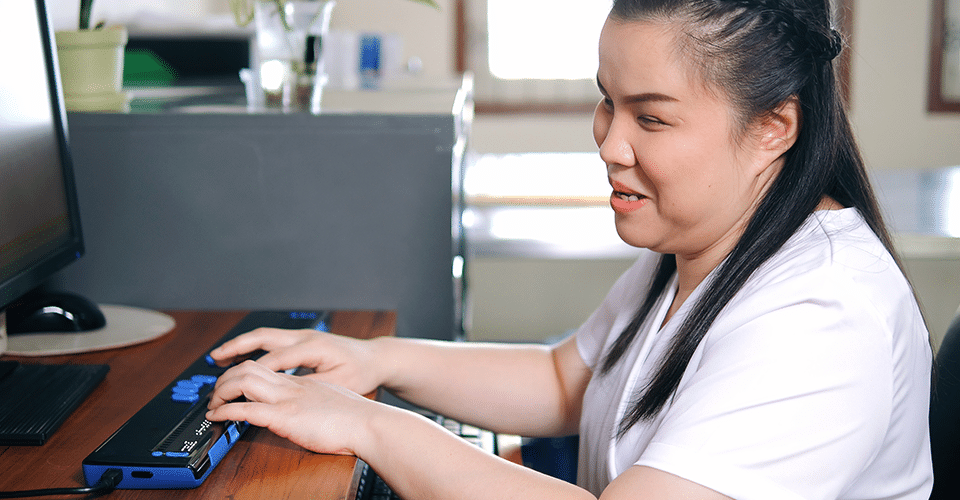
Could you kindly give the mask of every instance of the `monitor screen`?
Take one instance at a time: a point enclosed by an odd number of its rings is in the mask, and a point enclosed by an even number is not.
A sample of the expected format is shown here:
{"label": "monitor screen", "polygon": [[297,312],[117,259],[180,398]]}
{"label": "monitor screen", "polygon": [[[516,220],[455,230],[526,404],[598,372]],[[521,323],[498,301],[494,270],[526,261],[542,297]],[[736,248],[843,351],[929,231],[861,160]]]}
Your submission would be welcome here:
{"label": "monitor screen", "polygon": [[49,276],[81,256],[83,249],[70,155],[67,146],[65,113],[60,95],[52,36],[42,6],[42,0],[5,2],[4,15],[0,17],[0,46],[15,50],[0,50],[0,65],[5,68],[0,84],[0,310],[45,281]]}

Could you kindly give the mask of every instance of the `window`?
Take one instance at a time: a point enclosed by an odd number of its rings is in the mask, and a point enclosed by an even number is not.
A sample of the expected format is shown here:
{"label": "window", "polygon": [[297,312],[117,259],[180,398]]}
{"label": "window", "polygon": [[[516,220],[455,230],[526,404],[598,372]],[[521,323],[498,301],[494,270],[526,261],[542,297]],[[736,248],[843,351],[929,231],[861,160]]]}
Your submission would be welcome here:
{"label": "window", "polygon": [[597,44],[601,28],[610,6],[610,1],[598,0],[591,2],[570,2],[568,6],[577,8],[548,8],[558,4],[541,0],[487,0],[487,22],[488,32],[487,55],[490,73],[496,78],[511,80],[527,79],[550,80],[593,80],[597,69]]}
{"label": "window", "polygon": [[599,97],[595,82],[597,66],[597,45],[601,28],[611,5],[612,0],[460,0],[458,5],[462,18],[462,33],[459,61],[463,68],[474,72],[476,94],[479,108],[489,107],[535,111],[540,110],[592,110]]}

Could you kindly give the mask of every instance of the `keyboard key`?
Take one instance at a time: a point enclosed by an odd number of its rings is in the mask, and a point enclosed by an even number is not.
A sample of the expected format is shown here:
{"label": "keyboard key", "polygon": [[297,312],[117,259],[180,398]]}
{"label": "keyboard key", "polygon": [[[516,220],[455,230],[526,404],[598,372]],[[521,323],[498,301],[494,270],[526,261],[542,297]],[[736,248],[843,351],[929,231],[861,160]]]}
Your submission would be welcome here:
{"label": "keyboard key", "polygon": [[191,380],[198,383],[208,385],[212,385],[216,383],[218,377],[211,375],[207,375],[199,374],[191,377]]}
{"label": "keyboard key", "polygon": [[172,400],[177,402],[186,403],[193,403],[199,401],[199,395],[196,393],[177,393],[175,392],[172,396]]}

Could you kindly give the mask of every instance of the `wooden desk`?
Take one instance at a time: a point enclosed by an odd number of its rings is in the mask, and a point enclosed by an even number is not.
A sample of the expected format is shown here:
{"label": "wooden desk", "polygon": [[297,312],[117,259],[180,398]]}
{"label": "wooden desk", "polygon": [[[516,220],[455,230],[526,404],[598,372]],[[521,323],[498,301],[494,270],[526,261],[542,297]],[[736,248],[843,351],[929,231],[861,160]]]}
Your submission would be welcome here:
{"label": "wooden desk", "polygon": [[[142,345],[93,353],[35,359],[9,357],[24,362],[109,364],[111,369],[106,378],[43,446],[0,446],[0,491],[85,486],[81,468],[82,460],[194,361],[208,350],[245,315],[245,311],[211,312],[169,311],[176,321],[175,329],[162,337]],[[261,499],[265,498],[354,499],[359,471],[357,459],[352,457],[320,455],[305,450],[265,430],[251,427],[199,488],[188,490],[116,490],[109,499],[200,498]],[[330,331],[359,338],[393,335],[396,321],[395,313],[366,311],[337,311],[331,320]]]}

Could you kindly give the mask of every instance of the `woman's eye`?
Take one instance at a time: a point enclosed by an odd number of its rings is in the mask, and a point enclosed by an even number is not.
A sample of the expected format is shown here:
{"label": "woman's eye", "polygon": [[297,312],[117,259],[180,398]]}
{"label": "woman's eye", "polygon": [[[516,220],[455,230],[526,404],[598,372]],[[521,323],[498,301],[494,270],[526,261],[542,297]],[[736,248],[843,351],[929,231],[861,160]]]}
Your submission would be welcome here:
{"label": "woman's eye", "polygon": [[655,117],[647,115],[640,115],[637,119],[642,125],[649,126],[657,126],[657,127],[666,125],[666,123],[659,119]]}

